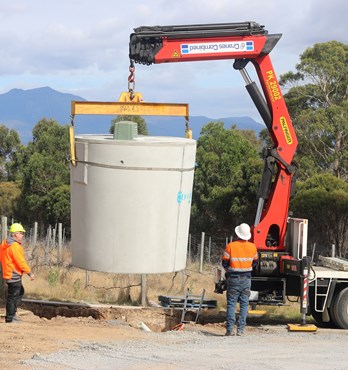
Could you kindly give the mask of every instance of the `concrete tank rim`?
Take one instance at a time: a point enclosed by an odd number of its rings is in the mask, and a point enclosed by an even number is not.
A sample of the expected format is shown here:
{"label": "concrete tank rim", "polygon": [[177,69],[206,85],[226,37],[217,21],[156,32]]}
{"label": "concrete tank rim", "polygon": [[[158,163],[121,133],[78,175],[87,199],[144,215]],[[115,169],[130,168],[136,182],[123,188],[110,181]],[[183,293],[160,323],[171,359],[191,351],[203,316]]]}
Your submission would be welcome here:
{"label": "concrete tank rim", "polygon": [[143,145],[180,145],[196,145],[196,140],[192,139],[178,137],[164,136],[138,136],[131,140],[114,140],[112,134],[84,134],[80,135],[75,135],[75,142],[85,142],[99,144],[122,145],[132,145],[136,146]]}

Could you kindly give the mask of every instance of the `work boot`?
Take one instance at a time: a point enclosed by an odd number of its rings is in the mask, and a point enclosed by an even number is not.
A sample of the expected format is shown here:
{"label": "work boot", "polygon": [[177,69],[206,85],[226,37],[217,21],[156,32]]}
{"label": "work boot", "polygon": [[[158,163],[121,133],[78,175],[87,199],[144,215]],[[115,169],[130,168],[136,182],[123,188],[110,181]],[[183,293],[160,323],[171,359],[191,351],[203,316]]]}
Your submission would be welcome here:
{"label": "work boot", "polygon": [[21,322],[22,321],[17,314],[13,317],[13,320],[11,321]]}
{"label": "work boot", "polygon": [[225,334],[225,336],[234,336],[235,335],[233,330],[228,330],[228,328]]}
{"label": "work boot", "polygon": [[6,324],[17,324],[21,323],[21,321],[13,319],[12,321],[5,321]]}
{"label": "work boot", "polygon": [[239,336],[244,336],[245,335],[243,330],[238,330],[236,335]]}

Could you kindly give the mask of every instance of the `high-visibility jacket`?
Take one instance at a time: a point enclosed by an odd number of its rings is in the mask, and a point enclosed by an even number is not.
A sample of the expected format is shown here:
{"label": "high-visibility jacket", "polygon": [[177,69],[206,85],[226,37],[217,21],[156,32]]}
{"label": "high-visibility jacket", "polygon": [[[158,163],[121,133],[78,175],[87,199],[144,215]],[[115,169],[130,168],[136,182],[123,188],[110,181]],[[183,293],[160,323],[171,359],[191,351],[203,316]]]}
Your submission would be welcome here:
{"label": "high-visibility jacket", "polygon": [[24,251],[22,247],[18,242],[11,238],[8,238],[1,243],[0,248],[0,258],[2,266],[3,278],[6,280],[14,280],[12,281],[20,280],[20,277],[25,273],[29,275],[31,272],[31,270],[27,264],[24,255]]}
{"label": "high-visibility jacket", "polygon": [[228,271],[238,273],[244,273],[252,271],[253,262],[258,260],[258,256],[257,249],[254,243],[248,241],[238,240],[233,242],[232,242],[227,245],[222,259],[223,266],[226,267],[228,266]]}

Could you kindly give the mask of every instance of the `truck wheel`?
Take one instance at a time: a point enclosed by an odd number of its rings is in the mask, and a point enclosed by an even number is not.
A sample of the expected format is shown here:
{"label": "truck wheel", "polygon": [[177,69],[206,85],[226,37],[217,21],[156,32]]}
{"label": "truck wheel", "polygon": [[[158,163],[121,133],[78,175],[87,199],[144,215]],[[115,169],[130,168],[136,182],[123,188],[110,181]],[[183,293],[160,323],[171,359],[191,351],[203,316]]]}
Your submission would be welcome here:
{"label": "truck wheel", "polygon": [[331,304],[328,310],[329,310],[329,315],[331,319],[334,323],[337,328],[340,328],[340,325],[339,325],[335,316],[335,312],[334,308],[336,305],[336,303],[339,292],[336,292],[333,297],[332,300]]}
{"label": "truck wheel", "polygon": [[322,328],[335,328],[336,326],[332,316],[331,312],[329,312],[330,321],[327,322],[323,321],[322,314],[323,313],[315,311],[314,302],[314,291],[312,288],[309,292],[309,302],[311,314],[318,326]]}
{"label": "truck wheel", "polygon": [[329,315],[330,317],[330,321],[326,322],[323,321],[322,317],[322,313],[314,310],[314,307],[311,307],[311,314],[318,326],[322,328],[333,328],[335,327],[335,323],[333,322],[331,314]]}
{"label": "truck wheel", "polygon": [[332,307],[330,309],[331,312],[335,322],[339,328],[344,329],[348,329],[348,287],[342,290],[336,294],[332,303]]}
{"label": "truck wheel", "polygon": [[333,298],[331,305],[329,309],[329,315],[333,323],[336,328],[340,328],[340,326],[337,321],[335,316],[334,309],[334,301],[335,301]]}

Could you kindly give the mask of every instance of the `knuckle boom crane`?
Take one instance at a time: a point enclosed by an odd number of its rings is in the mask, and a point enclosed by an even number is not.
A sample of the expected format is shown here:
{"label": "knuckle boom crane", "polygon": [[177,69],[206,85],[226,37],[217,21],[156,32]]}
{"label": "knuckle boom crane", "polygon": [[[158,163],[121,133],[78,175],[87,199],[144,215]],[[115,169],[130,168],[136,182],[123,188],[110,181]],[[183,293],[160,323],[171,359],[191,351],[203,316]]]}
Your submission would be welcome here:
{"label": "knuckle boom crane", "polygon": [[[309,270],[313,270],[307,254],[307,220],[288,218],[290,197],[294,192],[296,176],[296,164],[293,160],[298,142],[269,54],[282,36],[281,34],[269,34],[263,25],[253,22],[208,24],[143,27],[136,28],[130,36],[129,57],[133,62],[148,65],[152,64],[234,59],[233,68],[240,71],[245,82],[247,90],[262,118],[272,139],[273,147],[264,150],[265,165],[258,193],[258,204],[254,224],[252,228],[252,238],[259,252],[259,267],[252,279],[252,289],[258,292],[255,303],[272,304],[285,303],[285,296],[292,295],[301,297],[302,322],[307,311]],[[310,292],[316,290],[310,306],[319,322],[323,323],[324,319],[318,313],[325,313],[328,308],[328,297],[335,297],[334,291],[330,292],[331,280],[326,284],[327,290],[324,294],[316,285]],[[262,94],[255,82],[251,79],[245,67],[250,63],[254,66],[262,89]],[[348,314],[343,317],[338,314],[339,318],[329,318],[336,326],[348,328]],[[348,307],[348,294],[347,282],[339,287],[346,289],[344,304]],[[316,284],[315,275],[311,282]]]}
{"label": "knuckle boom crane", "polygon": [[[240,71],[246,83],[246,87],[265,123],[272,138],[274,146],[266,155],[266,164],[263,178],[259,193],[259,202],[253,232],[253,239],[259,250],[283,252],[292,182],[296,167],[292,162],[297,145],[297,139],[270,59],[269,54],[280,38],[280,34],[269,35],[262,25],[252,22],[213,25],[150,27],[138,27],[130,37],[130,58],[136,62],[149,65],[159,63],[212,60],[235,59],[233,67]],[[255,82],[251,80],[245,68],[249,61],[254,65],[259,78],[265,98],[263,98]],[[271,186],[273,176],[275,176],[274,184]]]}

